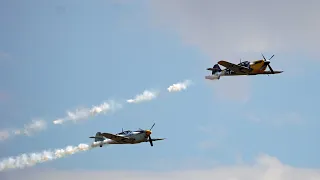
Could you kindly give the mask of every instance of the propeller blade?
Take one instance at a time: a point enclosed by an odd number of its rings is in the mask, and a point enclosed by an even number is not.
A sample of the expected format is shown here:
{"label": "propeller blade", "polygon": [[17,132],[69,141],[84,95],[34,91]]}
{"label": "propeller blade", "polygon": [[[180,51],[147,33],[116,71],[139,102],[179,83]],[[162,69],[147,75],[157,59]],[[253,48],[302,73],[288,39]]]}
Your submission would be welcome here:
{"label": "propeller blade", "polygon": [[270,59],[269,57],[269,61],[270,60],[275,56],[273,54]]}
{"label": "propeller blade", "polygon": [[155,123],[154,123],[150,129],[150,130],[154,127]]}
{"label": "propeller blade", "polygon": [[268,64],[269,69],[271,70],[272,74],[274,74],[274,72],[270,65]]}
{"label": "propeller blade", "polygon": [[149,136],[149,141],[151,146],[153,146],[153,144],[150,134]]}
{"label": "propeller blade", "polygon": [[266,59],[262,53],[261,53],[265,61],[266,61]]}

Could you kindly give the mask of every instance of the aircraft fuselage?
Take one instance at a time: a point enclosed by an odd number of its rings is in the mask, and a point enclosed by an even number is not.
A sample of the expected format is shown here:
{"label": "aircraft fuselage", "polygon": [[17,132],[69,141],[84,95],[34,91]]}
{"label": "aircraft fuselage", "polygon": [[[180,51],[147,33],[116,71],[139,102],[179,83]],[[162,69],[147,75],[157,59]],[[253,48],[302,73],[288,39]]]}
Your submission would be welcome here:
{"label": "aircraft fuselage", "polygon": [[127,142],[117,141],[110,139],[106,139],[108,142],[108,144],[135,144],[143,142],[147,142],[148,141],[148,137],[146,133],[134,132],[130,133],[132,134],[125,135],[117,134],[117,136],[121,136],[129,138],[131,138],[134,140],[130,142]]}
{"label": "aircraft fuselage", "polygon": [[255,73],[264,72],[266,70],[267,66],[270,62],[271,61],[257,60],[252,62],[251,62],[249,66],[250,66],[251,72],[251,73]]}

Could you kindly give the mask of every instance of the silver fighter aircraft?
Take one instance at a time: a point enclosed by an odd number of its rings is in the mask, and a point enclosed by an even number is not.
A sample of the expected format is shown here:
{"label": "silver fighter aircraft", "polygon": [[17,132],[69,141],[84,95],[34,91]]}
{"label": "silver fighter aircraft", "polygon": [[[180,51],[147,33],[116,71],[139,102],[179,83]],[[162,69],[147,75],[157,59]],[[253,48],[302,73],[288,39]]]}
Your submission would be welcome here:
{"label": "silver fighter aircraft", "polygon": [[152,130],[153,126],[154,128],[155,122],[149,130],[143,130],[139,128],[139,130],[133,131],[127,130],[125,131],[124,132],[122,128],[122,132],[116,134],[106,133],[97,132],[95,136],[94,137],[90,137],[88,138],[93,138],[95,139],[94,143],[98,144],[101,148],[103,145],[104,144],[135,144],[145,142],[149,142],[152,147],[153,145],[153,141],[155,141],[164,140],[165,138],[156,139],[152,139],[150,135],[152,134],[151,128]]}

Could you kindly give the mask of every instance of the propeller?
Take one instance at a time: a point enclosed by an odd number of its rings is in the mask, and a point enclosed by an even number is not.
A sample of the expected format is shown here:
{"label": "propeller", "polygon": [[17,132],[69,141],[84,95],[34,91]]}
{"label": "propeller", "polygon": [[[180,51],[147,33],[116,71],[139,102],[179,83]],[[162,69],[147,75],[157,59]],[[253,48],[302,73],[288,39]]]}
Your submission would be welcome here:
{"label": "propeller", "polygon": [[151,138],[150,134],[152,134],[152,131],[151,131],[155,124],[156,123],[154,123],[149,130],[144,130],[140,128],[138,128],[140,129],[135,132],[145,133],[147,135],[148,139],[148,141],[149,141],[151,146],[153,146],[152,138]]}
{"label": "propeller", "polygon": [[146,130],[146,135],[147,133],[148,139],[149,141],[151,146],[153,146],[153,144],[152,139],[150,135],[152,132],[153,131],[151,131],[155,124],[155,122],[149,130]]}
{"label": "propeller", "polygon": [[155,123],[154,123],[150,129],[150,130],[154,127]]}
{"label": "propeller", "polygon": [[269,60],[266,60],[266,59],[262,53],[262,55],[263,57],[265,62],[269,62],[267,66],[268,66],[268,67],[272,73],[273,75],[274,73],[274,72],[270,65],[270,61],[274,56],[273,54],[269,59]]}

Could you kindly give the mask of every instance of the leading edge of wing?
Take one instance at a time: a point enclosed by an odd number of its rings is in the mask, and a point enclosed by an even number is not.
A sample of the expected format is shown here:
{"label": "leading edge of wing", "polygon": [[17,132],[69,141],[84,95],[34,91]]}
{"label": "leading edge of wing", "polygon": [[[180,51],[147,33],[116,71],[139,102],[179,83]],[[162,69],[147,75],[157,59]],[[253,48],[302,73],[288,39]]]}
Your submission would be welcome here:
{"label": "leading edge of wing", "polygon": [[250,72],[249,68],[237,65],[238,64],[235,64],[222,60],[218,62],[218,64],[223,66],[237,73],[248,73]]}
{"label": "leading edge of wing", "polygon": [[[279,74],[283,72],[285,71],[274,71],[274,73],[273,73],[270,71],[265,71],[261,72],[255,73],[252,75],[265,74]],[[250,74],[249,73],[249,75],[250,75]]]}
{"label": "leading edge of wing", "polygon": [[152,141],[156,141],[165,140],[167,138],[154,138],[156,139],[152,139]]}

